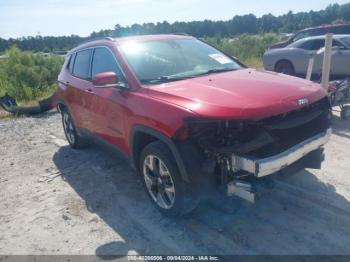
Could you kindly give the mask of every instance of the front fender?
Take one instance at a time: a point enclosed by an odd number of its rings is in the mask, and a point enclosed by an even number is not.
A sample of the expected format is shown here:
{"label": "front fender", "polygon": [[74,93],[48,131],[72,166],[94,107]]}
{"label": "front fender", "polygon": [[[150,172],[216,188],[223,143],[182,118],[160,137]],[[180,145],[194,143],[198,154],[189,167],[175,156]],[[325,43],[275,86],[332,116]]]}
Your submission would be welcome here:
{"label": "front fender", "polygon": [[190,182],[190,180],[183,160],[178,147],[173,140],[164,134],[156,130],[149,127],[137,124],[132,127],[131,142],[130,140],[131,150],[131,156],[134,167],[135,166],[139,165],[138,164],[139,157],[135,151],[135,136],[137,132],[142,132],[152,136],[156,138],[166,144],[169,148],[175,160],[182,178],[185,182]]}

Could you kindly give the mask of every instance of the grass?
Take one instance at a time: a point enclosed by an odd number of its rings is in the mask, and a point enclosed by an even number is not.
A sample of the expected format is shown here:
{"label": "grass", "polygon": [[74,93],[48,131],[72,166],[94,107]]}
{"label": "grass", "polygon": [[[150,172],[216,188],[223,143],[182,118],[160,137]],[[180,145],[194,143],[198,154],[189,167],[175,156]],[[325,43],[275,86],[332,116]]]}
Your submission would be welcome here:
{"label": "grass", "polygon": [[216,38],[218,37],[206,38],[204,39],[205,41],[221,50],[230,55],[236,57],[245,64],[250,67],[257,68],[263,68],[262,57],[266,49],[272,44],[277,42],[281,39],[279,35],[268,33],[270,34],[255,35],[251,35],[245,34],[238,36],[234,38]]}
{"label": "grass", "polygon": [[262,61],[262,59],[258,57],[252,57],[245,59],[245,60],[241,62],[249,67],[259,69],[263,69],[264,67]]}

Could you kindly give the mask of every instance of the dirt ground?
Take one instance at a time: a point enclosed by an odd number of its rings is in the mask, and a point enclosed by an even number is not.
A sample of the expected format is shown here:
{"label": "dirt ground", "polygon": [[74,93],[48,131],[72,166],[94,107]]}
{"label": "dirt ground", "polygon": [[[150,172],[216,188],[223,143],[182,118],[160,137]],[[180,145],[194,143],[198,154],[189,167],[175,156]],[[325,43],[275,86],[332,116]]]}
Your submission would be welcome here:
{"label": "dirt ground", "polygon": [[350,254],[350,122],[342,121],[335,117],[334,130],[330,143],[326,147],[326,160],[321,170],[308,170],[288,177],[274,176],[275,187],[266,191],[259,201],[253,205],[234,198],[223,201],[213,201],[203,204],[193,213],[185,218],[175,220],[164,217],[152,206],[143,189],[140,179],[121,156],[97,146],[92,146],[81,151],[71,150],[64,138],[59,114],[49,113],[40,117],[0,119],[0,254],[94,254],[98,256],[106,254],[274,254]]}

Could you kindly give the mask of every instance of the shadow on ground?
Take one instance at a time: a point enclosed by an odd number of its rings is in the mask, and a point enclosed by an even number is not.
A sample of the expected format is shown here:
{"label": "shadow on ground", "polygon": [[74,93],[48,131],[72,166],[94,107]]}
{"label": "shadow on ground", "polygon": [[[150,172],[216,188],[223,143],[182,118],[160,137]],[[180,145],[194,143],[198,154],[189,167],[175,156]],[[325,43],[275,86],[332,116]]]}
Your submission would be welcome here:
{"label": "shadow on ground", "polygon": [[333,134],[346,138],[350,138],[350,120],[342,120],[337,113],[333,117],[333,125],[332,123]]}
{"label": "shadow on ground", "polygon": [[[73,150],[66,146],[60,148],[55,154],[53,159],[63,178],[78,194],[85,202],[88,210],[96,214],[118,234],[123,238],[125,242],[113,241],[100,245],[94,253],[104,259],[114,258],[114,255],[125,255],[134,252],[141,254],[350,254],[350,204],[343,196],[338,194],[332,185],[323,183],[315,174],[307,171],[297,173],[292,178],[283,176],[268,178],[276,185],[271,189],[267,189],[258,202],[252,205],[236,199],[217,200],[204,203],[188,217],[176,220],[163,217],[151,204],[143,188],[141,178],[131,168],[125,158],[116,153],[97,146],[93,145],[86,149],[79,151]],[[336,132],[348,132],[348,126],[339,122],[335,128]]]}

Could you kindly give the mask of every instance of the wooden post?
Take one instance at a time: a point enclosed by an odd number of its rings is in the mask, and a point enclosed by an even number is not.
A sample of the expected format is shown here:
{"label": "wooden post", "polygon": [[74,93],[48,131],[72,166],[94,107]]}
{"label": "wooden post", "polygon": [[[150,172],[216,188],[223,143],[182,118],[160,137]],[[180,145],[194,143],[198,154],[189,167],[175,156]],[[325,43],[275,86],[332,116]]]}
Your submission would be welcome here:
{"label": "wooden post", "polygon": [[314,58],[315,60],[314,55],[310,55],[312,56],[310,57],[308,66],[306,78],[307,80],[311,80],[312,72],[313,72],[314,60]]}
{"label": "wooden post", "polygon": [[328,90],[329,80],[330,71],[331,61],[332,48],[333,34],[326,34],[325,42],[325,46],[323,62],[322,77],[322,79],[321,84],[324,89]]}

